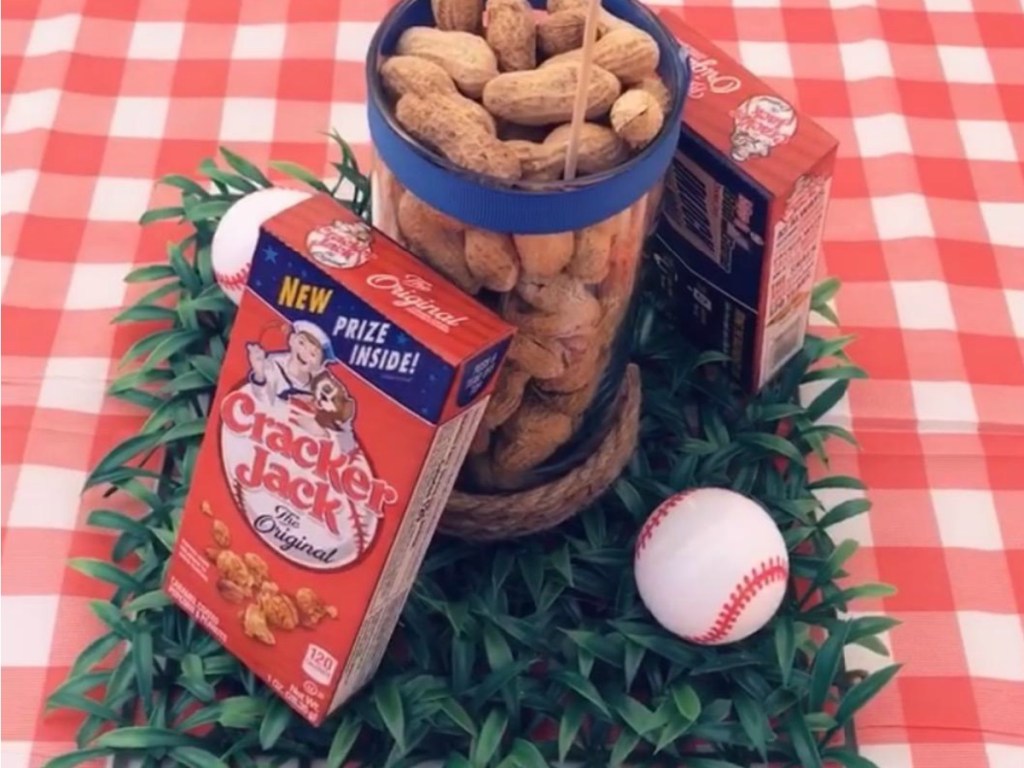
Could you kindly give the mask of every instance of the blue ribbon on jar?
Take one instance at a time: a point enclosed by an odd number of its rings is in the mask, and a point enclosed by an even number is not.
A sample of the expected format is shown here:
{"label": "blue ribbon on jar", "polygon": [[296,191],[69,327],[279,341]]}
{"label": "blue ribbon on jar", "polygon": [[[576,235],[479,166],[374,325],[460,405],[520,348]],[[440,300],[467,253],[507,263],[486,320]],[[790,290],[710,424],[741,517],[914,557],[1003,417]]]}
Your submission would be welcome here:
{"label": "blue ribbon on jar", "polygon": [[[604,0],[603,5],[607,11],[649,33],[656,41],[661,52],[658,72],[674,97],[660,135],[637,155],[620,166],[571,181],[532,182],[529,188],[521,188],[460,168],[419,143],[393,118],[379,73],[380,59],[392,53],[402,32],[413,26],[434,26],[430,0],[403,0],[385,16],[371,42],[367,65],[368,123],[377,155],[404,187],[433,207],[473,227],[492,231],[525,234],[545,234],[579,229],[612,216],[636,201],[664,177],[676,149],[680,128],[680,119],[690,80],[687,54],[651,11],[633,0]],[[544,7],[544,0],[529,0],[536,8]]]}

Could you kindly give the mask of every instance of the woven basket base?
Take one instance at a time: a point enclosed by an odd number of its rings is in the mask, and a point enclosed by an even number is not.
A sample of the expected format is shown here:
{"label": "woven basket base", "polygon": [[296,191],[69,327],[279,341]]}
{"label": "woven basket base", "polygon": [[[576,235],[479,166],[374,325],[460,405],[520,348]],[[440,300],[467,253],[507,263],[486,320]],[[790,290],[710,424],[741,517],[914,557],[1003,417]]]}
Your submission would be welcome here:
{"label": "woven basket base", "polygon": [[470,540],[489,541],[513,538],[539,532],[554,527],[572,516],[595,500],[612,485],[627,464],[637,445],[641,396],[640,374],[636,365],[629,365],[616,404],[615,421],[606,438],[586,462],[557,480],[525,491],[503,494],[469,494],[456,491],[451,497],[439,524],[439,530],[443,533]]}

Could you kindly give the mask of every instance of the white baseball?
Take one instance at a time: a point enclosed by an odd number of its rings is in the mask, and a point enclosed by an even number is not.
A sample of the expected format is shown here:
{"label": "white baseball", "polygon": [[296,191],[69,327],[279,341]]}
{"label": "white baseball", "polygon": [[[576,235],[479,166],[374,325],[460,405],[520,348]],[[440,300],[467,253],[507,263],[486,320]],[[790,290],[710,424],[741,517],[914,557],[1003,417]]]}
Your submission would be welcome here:
{"label": "white baseball", "polygon": [[295,189],[274,187],[257,191],[247,195],[231,206],[224,215],[216,228],[211,245],[211,257],[215,278],[226,295],[236,304],[240,303],[248,277],[261,226],[266,220],[311,197],[311,193]]}
{"label": "white baseball", "polygon": [[734,491],[716,488],[702,488],[680,493],[668,499],[649,516],[638,537],[635,553],[634,572],[640,596],[657,621],[669,631],[691,642],[712,645],[734,642],[751,635],[766,624],[778,609],[785,593],[789,569],[788,553],[781,533],[767,512],[759,504]]}

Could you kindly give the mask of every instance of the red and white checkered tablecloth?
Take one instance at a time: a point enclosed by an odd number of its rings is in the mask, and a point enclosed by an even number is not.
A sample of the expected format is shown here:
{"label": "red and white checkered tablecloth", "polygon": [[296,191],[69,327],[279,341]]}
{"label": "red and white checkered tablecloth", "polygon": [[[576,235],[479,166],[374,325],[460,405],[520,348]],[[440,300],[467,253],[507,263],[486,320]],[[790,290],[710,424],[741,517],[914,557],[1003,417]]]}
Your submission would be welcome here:
{"label": "red and white checkered tablecloth", "polygon": [[[863,445],[859,453],[836,446],[835,468],[864,478],[875,510],[846,529],[864,545],[851,565],[856,578],[896,583],[899,595],[857,606],[903,620],[884,640],[905,668],[891,687],[858,717],[863,753],[885,768],[1021,768],[1024,764],[1024,262],[1024,10],[1017,0],[698,0],[685,6],[685,18],[739,57],[841,139],[825,254],[827,270],[845,281],[837,302],[845,332],[858,334],[851,353],[874,377],[857,385],[832,417],[852,425]],[[162,260],[169,230],[135,225],[145,207],[173,203],[173,190],[152,187],[160,175],[193,170],[223,142],[259,163],[282,158],[325,170],[330,148],[320,132],[333,125],[368,157],[362,70],[366,46],[389,0],[274,2],[182,2],[178,0],[5,0],[2,13],[2,484],[2,756],[6,768],[35,765],[69,747],[77,717],[42,711],[43,696],[64,678],[75,655],[99,628],[87,602],[105,595],[101,586],[63,567],[70,556],[107,557],[111,539],[82,525],[86,511],[102,505],[96,495],[78,496],[86,473],[112,444],[139,429],[140,413],[103,396],[118,359],[139,331],[109,326],[112,316],[143,289],[120,280],[131,265]],[[865,651],[849,662],[871,669],[884,662]]]}

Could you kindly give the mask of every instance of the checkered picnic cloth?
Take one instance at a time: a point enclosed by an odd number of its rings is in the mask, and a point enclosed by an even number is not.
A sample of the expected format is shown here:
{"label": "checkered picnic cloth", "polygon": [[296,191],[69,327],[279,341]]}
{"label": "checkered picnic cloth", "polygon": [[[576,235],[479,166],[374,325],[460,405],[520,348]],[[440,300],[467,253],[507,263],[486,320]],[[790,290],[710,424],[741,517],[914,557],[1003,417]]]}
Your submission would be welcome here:
{"label": "checkered picnic cloth", "polygon": [[[863,753],[885,768],[1021,768],[1024,764],[1024,197],[1024,22],[1020,0],[701,0],[686,4],[684,15],[841,139],[827,233],[826,268],[846,283],[837,300],[845,331],[859,335],[851,353],[872,373],[830,417],[852,426],[863,444],[859,453],[837,446],[834,467],[867,481],[875,510],[843,530],[864,545],[850,566],[855,577],[898,584],[898,597],[860,603],[858,611],[891,614],[904,622],[883,639],[906,668],[887,691],[858,716]],[[109,536],[82,526],[87,510],[126,501],[79,494],[85,475],[111,445],[139,429],[140,412],[103,396],[118,359],[140,330],[110,327],[110,318],[138,293],[120,279],[135,264],[163,261],[171,229],[135,225],[144,208],[173,203],[175,191],[152,186],[162,174],[188,172],[223,143],[259,163],[282,158],[326,170],[330,149],[320,132],[334,126],[369,159],[362,66],[368,41],[389,0],[182,3],[177,0],[4,0],[2,32],[2,623],[2,756],[6,768],[36,765],[68,748],[78,717],[43,711],[43,700],[98,628],[87,602],[106,595],[102,586],[63,567],[68,556],[108,556]],[[849,658],[852,668],[872,669],[886,662],[864,651]]]}

